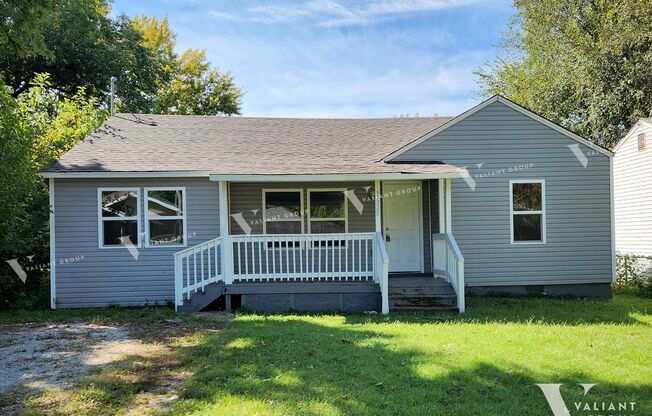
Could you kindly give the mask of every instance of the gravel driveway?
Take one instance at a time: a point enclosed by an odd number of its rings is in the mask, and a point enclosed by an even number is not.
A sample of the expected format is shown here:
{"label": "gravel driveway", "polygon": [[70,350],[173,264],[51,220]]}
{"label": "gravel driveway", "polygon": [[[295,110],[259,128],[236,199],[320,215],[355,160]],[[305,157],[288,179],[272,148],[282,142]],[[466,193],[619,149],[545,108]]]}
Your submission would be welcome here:
{"label": "gravel driveway", "polygon": [[141,353],[147,346],[140,342],[129,338],[127,328],[114,326],[102,326],[85,323],[75,323],[71,324],[56,324],[45,326],[26,324],[0,327],[0,394],[6,394],[19,386],[37,392],[49,388],[69,388],[73,381],[86,374],[94,367],[105,365],[118,360],[131,353]]}

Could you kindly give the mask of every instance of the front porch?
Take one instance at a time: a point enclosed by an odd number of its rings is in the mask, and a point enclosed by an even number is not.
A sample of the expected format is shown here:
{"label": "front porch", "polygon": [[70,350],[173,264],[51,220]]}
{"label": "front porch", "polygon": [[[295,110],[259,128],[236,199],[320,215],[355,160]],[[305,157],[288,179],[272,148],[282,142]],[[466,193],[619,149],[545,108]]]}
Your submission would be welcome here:
{"label": "front porch", "polygon": [[[232,300],[238,299],[238,306],[267,310],[378,310],[385,314],[393,310],[411,310],[451,308],[464,312],[464,259],[451,233],[451,178],[430,178],[417,181],[382,181],[377,179],[370,183],[266,183],[219,181],[220,230],[229,230],[219,237],[175,253],[175,305],[178,310],[199,310],[223,294],[230,310]],[[288,229],[296,229],[296,233],[276,233]],[[260,209],[262,224],[254,218]],[[344,202],[337,206],[340,192]],[[365,203],[371,205],[365,212]],[[352,216],[347,210],[355,210]]]}

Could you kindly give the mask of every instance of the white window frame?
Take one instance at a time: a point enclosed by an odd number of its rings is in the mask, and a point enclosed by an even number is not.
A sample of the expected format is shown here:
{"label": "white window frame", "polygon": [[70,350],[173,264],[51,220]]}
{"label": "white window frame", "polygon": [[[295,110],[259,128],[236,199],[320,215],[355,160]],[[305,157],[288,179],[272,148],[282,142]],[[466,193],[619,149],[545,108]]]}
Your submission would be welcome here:
{"label": "white window frame", "polygon": [[304,225],[305,221],[304,210],[304,197],[302,188],[290,188],[286,189],[262,189],[262,207],[263,229],[263,234],[267,235],[267,223],[266,210],[267,212],[266,203],[266,194],[269,193],[290,192],[294,192],[299,193],[300,197],[300,218],[275,219],[270,222],[293,222],[300,221],[301,225],[301,234],[305,233],[304,232]]}
{"label": "white window frame", "polygon": [[[545,180],[541,179],[521,179],[517,180],[510,180],[509,183],[510,207],[510,237],[512,245],[546,244],[547,240],[546,231],[547,226],[546,223],[546,193]],[[541,184],[542,202],[541,200],[542,205],[541,210],[529,211],[514,211],[513,190],[513,184],[530,184],[535,183]],[[542,215],[541,226],[542,228],[541,233],[542,240],[538,241],[515,241],[514,234],[514,215]]]}
{"label": "white window frame", "polygon": [[[188,242],[187,239],[188,235],[187,230],[187,219],[186,186],[160,186],[158,187],[146,187],[143,189],[144,197],[144,204],[143,205],[145,217],[145,247],[150,248],[164,248],[187,247]],[[167,216],[149,215],[148,204],[148,191],[182,191],[182,215],[172,216]],[[150,244],[150,232],[149,221],[152,220],[182,220],[183,224],[182,236],[183,244]]]}
{"label": "white window frame", "polygon": [[[311,234],[311,221],[345,221],[345,229],[344,234],[348,233],[348,203],[346,194],[347,190],[346,188],[309,188],[307,191],[307,215],[308,233]],[[310,195],[314,192],[342,192],[344,200],[344,218],[311,218],[311,210]]]}
{"label": "white window frame", "polygon": [[[138,243],[133,245],[138,248],[142,247],[141,220],[141,195],[139,187],[98,187],[97,190],[98,239],[98,247],[101,249],[123,249],[127,247],[125,244],[108,245],[104,245],[104,230],[103,225],[105,221],[131,221],[136,220],[137,224]],[[137,200],[136,205],[136,216],[126,217],[102,217],[102,192],[129,192],[131,191],[135,192]]]}

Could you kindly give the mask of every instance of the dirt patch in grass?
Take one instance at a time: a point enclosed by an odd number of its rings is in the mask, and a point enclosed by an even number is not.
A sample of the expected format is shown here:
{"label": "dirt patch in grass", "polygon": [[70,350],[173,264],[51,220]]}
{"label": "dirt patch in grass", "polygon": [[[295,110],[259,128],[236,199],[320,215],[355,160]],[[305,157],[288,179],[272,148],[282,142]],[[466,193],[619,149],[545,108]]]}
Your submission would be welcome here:
{"label": "dirt patch in grass", "polygon": [[201,330],[219,329],[219,323],[214,320],[191,321],[174,319],[149,323],[99,325],[86,322],[77,322],[45,325],[31,324],[0,326],[0,414],[20,414],[24,411],[34,414],[105,414],[120,413],[138,415],[162,410],[176,401],[182,384],[191,374],[181,369],[176,351],[184,343],[183,338]]}

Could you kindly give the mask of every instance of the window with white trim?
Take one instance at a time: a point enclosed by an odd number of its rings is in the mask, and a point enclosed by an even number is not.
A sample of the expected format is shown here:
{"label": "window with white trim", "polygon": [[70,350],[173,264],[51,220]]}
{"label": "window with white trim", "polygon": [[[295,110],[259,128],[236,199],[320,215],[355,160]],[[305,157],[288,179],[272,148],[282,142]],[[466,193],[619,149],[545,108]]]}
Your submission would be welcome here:
{"label": "window with white trim", "polygon": [[545,196],[545,181],[541,180],[516,180],[510,182],[511,240],[513,244],[526,243],[545,243],[546,239]]}
{"label": "window with white trim", "polygon": [[99,228],[99,247],[118,247],[128,245],[140,246],[139,234],[140,224],[140,194],[138,188],[98,188]]}
{"label": "window with white trim", "polygon": [[303,234],[303,191],[294,189],[284,189],[282,190],[263,190],[263,226],[265,234]]}
{"label": "window with white trim", "polygon": [[348,229],[348,212],[345,193],[346,189],[314,189],[308,191],[308,232],[317,234],[328,233],[346,233]]}
{"label": "window with white trim", "polygon": [[146,243],[147,247],[169,246],[186,246],[186,214],[185,191],[185,187],[170,187],[160,188],[145,188]]}

